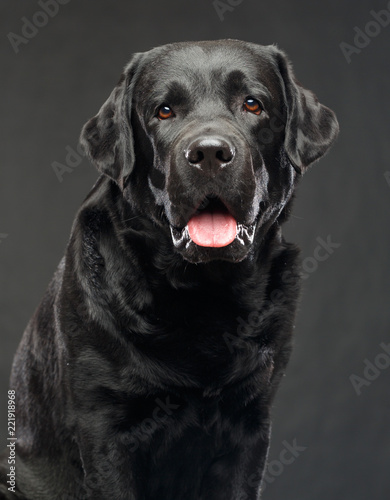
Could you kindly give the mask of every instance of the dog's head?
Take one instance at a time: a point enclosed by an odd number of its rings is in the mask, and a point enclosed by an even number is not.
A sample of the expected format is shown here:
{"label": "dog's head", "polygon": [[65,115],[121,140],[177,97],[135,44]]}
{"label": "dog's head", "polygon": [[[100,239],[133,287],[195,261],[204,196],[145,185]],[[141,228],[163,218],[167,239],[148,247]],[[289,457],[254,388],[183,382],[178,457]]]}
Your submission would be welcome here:
{"label": "dog's head", "polygon": [[236,262],[244,259],[256,242],[260,240],[286,209],[297,180],[309,165],[325,154],[338,133],[338,124],[334,112],[319,103],[314,94],[301,86],[295,78],[286,56],[274,46],[264,46],[233,40],[190,42],[166,45],[141,54],[135,54],[125,70],[118,84],[97,115],[84,126],[81,137],[82,145],[99,170],[117,183],[128,201],[137,211],[155,222],[171,239],[172,245],[188,261],[197,263],[220,259]]}

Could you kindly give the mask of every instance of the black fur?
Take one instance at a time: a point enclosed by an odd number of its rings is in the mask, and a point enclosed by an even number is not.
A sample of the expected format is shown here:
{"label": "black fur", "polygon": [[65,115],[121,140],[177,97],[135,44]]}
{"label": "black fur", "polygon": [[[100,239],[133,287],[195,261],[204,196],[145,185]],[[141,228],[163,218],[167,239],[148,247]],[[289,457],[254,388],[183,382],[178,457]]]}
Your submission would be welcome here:
{"label": "black fur", "polygon": [[[16,391],[17,423],[17,493],[8,492],[6,454],[1,464],[0,499],[42,500],[101,499],[128,500],[258,500],[269,442],[271,403],[290,354],[294,316],[299,293],[299,264],[297,247],[282,240],[280,225],[289,215],[294,188],[306,167],[325,153],[337,135],[338,127],[334,114],[296,81],[285,55],[274,46],[265,47],[233,40],[171,44],[134,56],[101,111],[85,125],[80,139],[87,153],[102,174],[77,214],[66,251],[43,300],[28,325],[14,361],[10,387]],[[213,203],[217,198],[239,222],[239,237],[222,249],[197,246],[186,233],[185,225],[202,203]],[[222,137],[236,153],[224,169],[211,162],[208,170],[191,165],[183,152],[196,137]],[[248,95],[259,100],[263,109],[259,116],[244,110],[243,103]],[[161,104],[170,105],[176,116],[160,121],[155,114]]]}

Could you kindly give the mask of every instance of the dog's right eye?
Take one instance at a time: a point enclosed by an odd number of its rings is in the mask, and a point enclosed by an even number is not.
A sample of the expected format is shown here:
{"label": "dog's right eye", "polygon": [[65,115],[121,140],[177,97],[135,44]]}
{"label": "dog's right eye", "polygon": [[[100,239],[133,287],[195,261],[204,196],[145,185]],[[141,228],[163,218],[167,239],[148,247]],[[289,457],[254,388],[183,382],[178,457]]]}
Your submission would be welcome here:
{"label": "dog's right eye", "polygon": [[174,116],[174,113],[171,107],[167,105],[163,105],[158,109],[156,117],[157,116],[160,120],[165,120]]}

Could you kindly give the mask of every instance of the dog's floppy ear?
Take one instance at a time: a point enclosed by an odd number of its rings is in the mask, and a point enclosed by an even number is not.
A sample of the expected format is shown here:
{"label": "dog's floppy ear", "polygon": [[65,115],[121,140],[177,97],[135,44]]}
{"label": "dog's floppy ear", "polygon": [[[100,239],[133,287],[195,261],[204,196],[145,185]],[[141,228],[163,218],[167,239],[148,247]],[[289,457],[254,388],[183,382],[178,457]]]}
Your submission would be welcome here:
{"label": "dog's floppy ear", "polygon": [[285,149],[290,160],[297,171],[302,174],[307,167],[325,154],[337,136],[339,129],[338,121],[333,111],[320,103],[314,93],[302,86],[295,77],[291,65],[283,51],[276,49],[277,53],[278,68],[284,85],[287,111],[287,121],[285,131]]}
{"label": "dog's floppy ear", "polygon": [[85,124],[81,133],[80,142],[86,154],[99,171],[116,181],[119,186],[123,187],[123,179],[131,173],[134,163],[133,135],[131,128],[131,113],[133,93],[134,78],[139,62],[140,54],[135,54],[123,72],[119,81],[107,100],[102,106],[98,113]]}

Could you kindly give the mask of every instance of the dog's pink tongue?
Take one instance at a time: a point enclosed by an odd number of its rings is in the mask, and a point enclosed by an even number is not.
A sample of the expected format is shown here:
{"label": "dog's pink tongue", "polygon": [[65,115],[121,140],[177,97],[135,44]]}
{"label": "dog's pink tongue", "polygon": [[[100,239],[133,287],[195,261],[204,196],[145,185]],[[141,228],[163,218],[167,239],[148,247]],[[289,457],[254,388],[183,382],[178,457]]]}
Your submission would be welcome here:
{"label": "dog's pink tongue", "polygon": [[237,223],[233,216],[228,213],[218,212],[203,212],[192,217],[188,223],[188,228],[189,234],[193,242],[199,246],[216,248],[226,246],[233,242],[236,236],[237,230]]}

